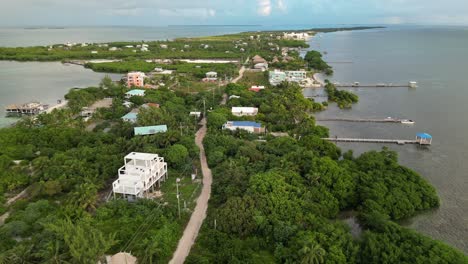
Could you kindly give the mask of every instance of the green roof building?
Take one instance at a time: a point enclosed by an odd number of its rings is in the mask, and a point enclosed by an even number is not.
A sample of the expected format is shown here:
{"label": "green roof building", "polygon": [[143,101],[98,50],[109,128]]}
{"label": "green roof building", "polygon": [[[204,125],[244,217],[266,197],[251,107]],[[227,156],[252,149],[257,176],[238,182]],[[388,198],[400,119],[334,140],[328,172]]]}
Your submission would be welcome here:
{"label": "green roof building", "polygon": [[134,130],[135,135],[152,135],[154,134],[167,132],[167,126],[165,125],[159,125],[157,126],[153,126],[139,127],[135,127]]}

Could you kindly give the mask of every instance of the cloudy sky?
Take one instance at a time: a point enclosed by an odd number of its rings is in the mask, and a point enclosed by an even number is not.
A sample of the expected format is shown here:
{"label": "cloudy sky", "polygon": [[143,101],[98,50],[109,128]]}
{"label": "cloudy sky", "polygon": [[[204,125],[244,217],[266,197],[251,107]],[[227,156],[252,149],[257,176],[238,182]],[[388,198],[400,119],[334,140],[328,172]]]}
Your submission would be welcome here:
{"label": "cloudy sky", "polygon": [[227,24],[292,25],[305,24],[309,25],[328,24],[422,24],[435,25],[439,24],[468,25],[468,0],[317,0],[2,0],[0,11],[0,26],[40,26],[45,25],[68,26],[91,25],[133,25],[152,26],[200,24]]}

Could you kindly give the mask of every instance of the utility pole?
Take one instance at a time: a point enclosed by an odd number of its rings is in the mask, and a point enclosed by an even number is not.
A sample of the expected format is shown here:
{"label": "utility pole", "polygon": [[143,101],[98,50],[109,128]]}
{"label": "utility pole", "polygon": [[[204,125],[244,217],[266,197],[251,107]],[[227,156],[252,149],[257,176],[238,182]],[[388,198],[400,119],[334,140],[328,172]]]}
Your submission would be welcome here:
{"label": "utility pole", "polygon": [[206,106],[205,99],[203,99],[203,106],[204,108],[203,117],[206,118]]}
{"label": "utility pole", "polygon": [[178,209],[178,215],[179,219],[181,218],[180,203],[180,196],[178,186],[179,181],[180,183],[180,178],[176,178],[176,185],[177,193]]}

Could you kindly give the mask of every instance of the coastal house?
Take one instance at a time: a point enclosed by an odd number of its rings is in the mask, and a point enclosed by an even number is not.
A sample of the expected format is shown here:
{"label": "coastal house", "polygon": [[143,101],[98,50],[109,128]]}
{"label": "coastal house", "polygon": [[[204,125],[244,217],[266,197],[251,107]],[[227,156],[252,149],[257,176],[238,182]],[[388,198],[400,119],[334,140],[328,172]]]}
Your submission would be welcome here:
{"label": "coastal house", "polygon": [[296,82],[298,83],[304,81],[307,77],[307,72],[302,70],[298,71],[285,71],[275,70],[269,72],[269,80],[270,84],[275,86],[279,84],[284,81],[291,82]]}
{"label": "coastal house", "polygon": [[258,55],[255,55],[252,59],[252,64],[256,65],[257,64],[263,63],[267,63],[267,61],[265,59]]}
{"label": "coastal house", "polygon": [[289,33],[285,32],[284,34],[283,32],[283,38],[286,39],[306,40],[310,37],[308,33],[304,32],[297,33],[293,32]]}
{"label": "coastal house", "polygon": [[109,51],[116,51],[119,49],[116,47],[113,47],[109,48]]}
{"label": "coastal house", "polygon": [[232,107],[231,113],[235,116],[254,116],[258,114],[258,108],[254,107]]}
{"label": "coastal house", "polygon": [[161,182],[166,180],[168,176],[167,173],[167,163],[163,161],[165,159],[157,154],[133,152],[124,157],[124,164],[118,171],[118,179],[112,183],[114,198],[119,195],[131,200],[138,198],[142,198],[147,197],[148,194],[154,190],[156,184],[160,186]]}
{"label": "coastal house", "polygon": [[259,123],[248,121],[228,121],[223,125],[223,129],[232,130],[230,131],[235,131],[238,129],[247,131],[251,133],[264,133],[265,131],[265,127],[264,129],[260,123]]}
{"label": "coastal house", "polygon": [[98,54],[98,51],[91,51],[91,54]]}
{"label": "coastal house", "polygon": [[236,95],[231,95],[230,97],[229,95],[229,100],[233,99],[237,99],[242,98],[240,96]]}
{"label": "coastal house", "polygon": [[160,48],[163,49],[167,49],[168,47],[168,45],[164,44],[160,44]]}
{"label": "coastal house", "polygon": [[249,89],[249,91],[258,92],[265,89],[265,86],[251,86]]}
{"label": "coastal house", "polygon": [[218,80],[217,76],[217,72],[213,72],[213,71],[211,72],[207,72],[206,74],[206,78],[203,79],[203,81],[208,82],[214,82]]}
{"label": "coastal house", "polygon": [[282,71],[276,70],[269,72],[269,80],[270,84],[275,86],[279,84],[284,81],[286,81],[286,73]]}
{"label": "coastal house", "polygon": [[157,125],[159,126],[154,126],[136,127],[134,128],[134,132],[135,136],[139,136],[152,135],[160,133],[164,133],[167,132],[167,126],[165,125]]}
{"label": "coastal house", "polygon": [[137,87],[144,87],[144,78],[146,77],[145,73],[141,72],[133,71],[135,72],[129,72],[127,75],[127,86],[130,87],[134,86]]}
{"label": "coastal house", "polygon": [[144,96],[145,94],[145,90],[133,89],[135,90],[131,90],[126,93],[125,96],[126,99],[129,99],[134,96]]}

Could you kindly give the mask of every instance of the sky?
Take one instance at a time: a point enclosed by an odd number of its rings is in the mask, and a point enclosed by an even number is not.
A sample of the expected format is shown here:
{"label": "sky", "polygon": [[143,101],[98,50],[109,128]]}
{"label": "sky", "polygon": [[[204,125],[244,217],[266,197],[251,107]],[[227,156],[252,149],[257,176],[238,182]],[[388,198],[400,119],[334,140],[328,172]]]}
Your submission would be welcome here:
{"label": "sky", "polygon": [[19,26],[86,26],[117,25],[140,26],[191,25],[315,25],[338,24],[411,24],[434,25],[468,25],[468,0],[311,0],[0,0],[2,2],[0,10],[0,27]]}

